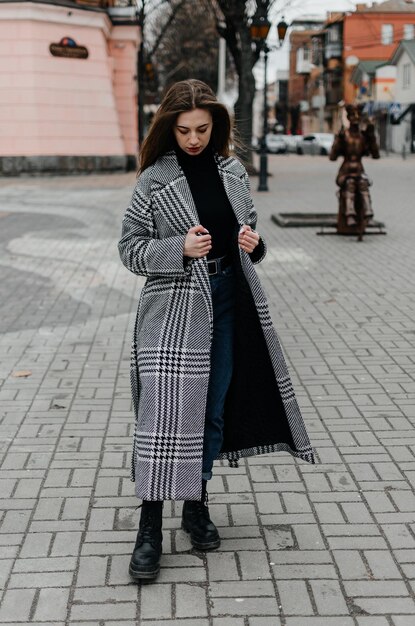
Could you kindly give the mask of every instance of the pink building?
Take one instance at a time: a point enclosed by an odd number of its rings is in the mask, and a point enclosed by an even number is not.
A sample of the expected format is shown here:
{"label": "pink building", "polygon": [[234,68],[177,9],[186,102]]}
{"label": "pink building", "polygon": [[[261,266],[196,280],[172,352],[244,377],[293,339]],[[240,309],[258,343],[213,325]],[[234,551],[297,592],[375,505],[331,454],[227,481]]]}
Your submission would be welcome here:
{"label": "pink building", "polygon": [[111,170],[125,170],[129,166],[135,167],[135,157],[137,150],[137,103],[136,74],[139,33],[132,6],[125,9],[121,20],[118,9],[101,8],[98,2],[79,4],[67,0],[45,1],[0,2],[0,175],[11,175],[26,172],[79,172]]}

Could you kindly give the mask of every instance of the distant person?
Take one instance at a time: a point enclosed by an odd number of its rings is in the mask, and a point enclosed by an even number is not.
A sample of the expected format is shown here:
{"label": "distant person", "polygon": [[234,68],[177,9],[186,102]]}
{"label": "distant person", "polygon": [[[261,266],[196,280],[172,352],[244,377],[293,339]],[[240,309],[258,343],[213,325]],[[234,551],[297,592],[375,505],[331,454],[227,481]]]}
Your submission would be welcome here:
{"label": "distant person", "polygon": [[314,462],[313,454],[263,292],[253,264],[262,261],[266,251],[263,239],[255,230],[257,217],[250,194],[248,177],[244,167],[231,153],[231,122],[228,112],[205,83],[197,80],[186,80],[174,84],[165,95],[142,148],[139,178],[124,218],[119,250],[124,265],[132,272],[147,278],[140,297],[132,347],[131,376],[133,400],[136,418],[132,462],[132,478],[136,483],[136,496],[143,500],[139,528],[129,570],[133,579],[155,579],[159,571],[162,548],[162,512],[164,500],[183,500],[182,528],[189,533],[192,545],[199,550],[211,550],[220,546],[219,532],[211,520],[207,503],[207,486],[215,459],[226,459],[235,467],[241,457],[284,450],[309,462]]}

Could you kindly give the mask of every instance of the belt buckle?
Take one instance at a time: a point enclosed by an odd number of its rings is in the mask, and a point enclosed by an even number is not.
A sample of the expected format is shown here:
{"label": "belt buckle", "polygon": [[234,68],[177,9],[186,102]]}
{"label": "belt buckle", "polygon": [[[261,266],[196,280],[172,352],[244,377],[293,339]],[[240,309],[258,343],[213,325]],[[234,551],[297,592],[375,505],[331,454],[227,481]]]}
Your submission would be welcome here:
{"label": "belt buckle", "polygon": [[[209,276],[214,275],[218,273],[218,263],[216,259],[208,261],[208,271]],[[215,269],[212,271],[210,271],[210,267],[209,266],[211,265],[214,264]]]}

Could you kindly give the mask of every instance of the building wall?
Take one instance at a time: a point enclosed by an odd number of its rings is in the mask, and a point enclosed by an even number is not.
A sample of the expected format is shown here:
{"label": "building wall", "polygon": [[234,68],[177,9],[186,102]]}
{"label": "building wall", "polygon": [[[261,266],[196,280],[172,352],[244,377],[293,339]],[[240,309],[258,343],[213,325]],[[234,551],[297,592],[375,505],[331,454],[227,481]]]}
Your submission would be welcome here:
{"label": "building wall", "polygon": [[307,31],[292,31],[290,37],[289,73],[289,92],[288,90],[289,105],[296,105],[302,100],[306,99],[306,87],[308,74],[297,74],[297,51],[305,45],[307,44],[311,46],[311,34]]}
{"label": "building wall", "polygon": [[[396,101],[402,104],[406,104],[415,103],[415,64],[405,49],[401,55],[397,64],[397,73],[395,89],[395,97]],[[409,88],[403,88],[403,69],[408,63],[410,67],[410,83]]]}
{"label": "building wall", "polygon": [[[408,104],[415,103],[415,64],[405,49],[399,58],[396,69],[397,75],[395,89],[395,98],[402,106],[403,111]],[[415,150],[415,145],[410,146],[414,139],[412,136],[413,132],[412,125],[412,117],[413,113],[408,113],[401,121],[400,125],[392,125],[390,128],[390,147],[393,152],[402,152],[404,148],[407,153]],[[409,88],[403,88],[403,68],[407,63],[410,67],[410,83]]]}
{"label": "building wall", "polygon": [[[130,26],[113,28],[106,11],[92,11],[47,4],[23,2],[19,3],[0,3],[0,131],[1,141],[0,156],[22,156],[29,157],[77,155],[120,156],[135,153],[137,132],[132,114],[135,106],[135,52],[138,36],[137,28]],[[60,41],[64,37],[70,37],[90,51],[87,59],[55,57],[49,52],[49,45]]]}
{"label": "building wall", "polygon": [[113,65],[113,84],[115,100],[122,140],[124,145],[124,153],[130,155],[134,155],[137,150],[137,130],[138,126],[136,80],[137,54],[136,29],[131,27],[121,26],[117,26],[112,29],[109,44],[109,51]]}
{"label": "building wall", "polygon": [[411,150],[411,116],[409,115],[403,119],[399,125],[388,125],[387,131],[388,137],[387,145],[389,150],[396,153],[402,153],[403,149],[408,154]]}
{"label": "building wall", "polygon": [[[389,60],[404,34],[404,24],[415,24],[415,12],[401,13],[387,13],[358,11],[345,16],[343,35],[343,58],[345,62],[344,75],[344,98],[346,102],[353,102],[355,97],[355,86],[349,81],[355,66],[347,66],[347,58],[354,56],[361,60]],[[381,44],[382,24],[392,24],[394,28],[393,43],[387,45]]]}
{"label": "building wall", "polygon": [[389,65],[380,67],[376,71],[376,75],[373,81],[373,85],[374,99],[379,102],[392,102],[396,100],[396,67]]}

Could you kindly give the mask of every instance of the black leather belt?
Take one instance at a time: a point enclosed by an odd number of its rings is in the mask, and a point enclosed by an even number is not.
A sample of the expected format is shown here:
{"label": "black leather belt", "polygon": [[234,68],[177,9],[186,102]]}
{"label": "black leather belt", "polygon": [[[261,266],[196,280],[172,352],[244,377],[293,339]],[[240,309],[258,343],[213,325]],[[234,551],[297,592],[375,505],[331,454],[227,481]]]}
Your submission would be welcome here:
{"label": "black leather belt", "polygon": [[229,255],[225,255],[227,256],[220,257],[216,259],[211,259],[207,261],[208,269],[209,276],[210,276],[222,273],[223,270],[231,265],[231,259]]}

